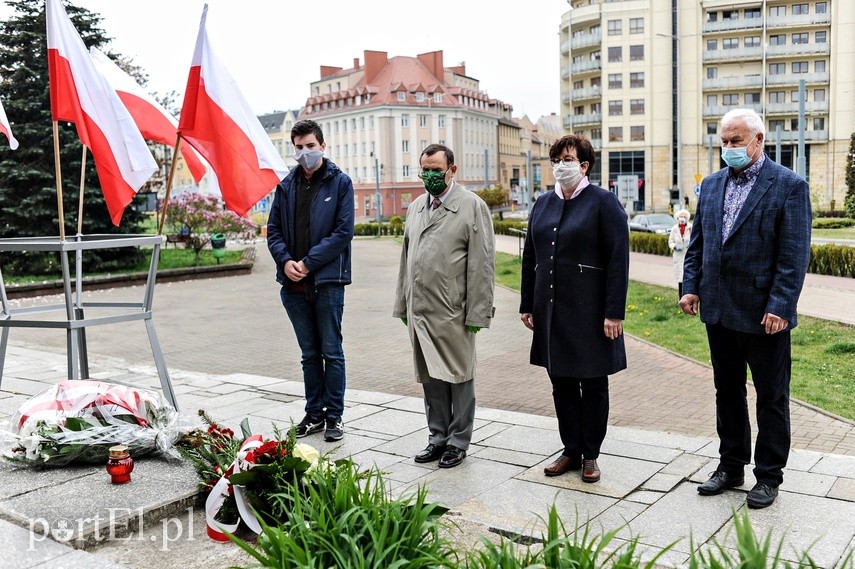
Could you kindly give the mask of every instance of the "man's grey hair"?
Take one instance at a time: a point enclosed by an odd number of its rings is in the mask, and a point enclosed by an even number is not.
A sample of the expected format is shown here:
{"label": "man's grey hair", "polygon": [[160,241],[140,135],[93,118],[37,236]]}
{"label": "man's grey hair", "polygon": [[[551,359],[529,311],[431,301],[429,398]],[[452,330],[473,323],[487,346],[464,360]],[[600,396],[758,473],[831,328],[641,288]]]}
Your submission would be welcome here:
{"label": "man's grey hair", "polygon": [[720,119],[720,127],[723,127],[727,124],[735,120],[743,120],[751,133],[752,138],[759,133],[765,134],[765,126],[763,118],[757,112],[752,109],[742,108],[737,108],[729,111]]}

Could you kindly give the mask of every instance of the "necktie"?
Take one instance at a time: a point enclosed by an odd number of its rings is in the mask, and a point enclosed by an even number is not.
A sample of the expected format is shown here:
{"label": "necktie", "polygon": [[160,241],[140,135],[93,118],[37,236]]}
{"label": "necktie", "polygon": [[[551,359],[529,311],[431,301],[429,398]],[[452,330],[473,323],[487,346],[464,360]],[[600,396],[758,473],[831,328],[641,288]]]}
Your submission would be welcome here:
{"label": "necktie", "polygon": [[438,198],[434,198],[432,202],[432,211],[433,211],[440,207],[441,203],[442,203],[440,199]]}

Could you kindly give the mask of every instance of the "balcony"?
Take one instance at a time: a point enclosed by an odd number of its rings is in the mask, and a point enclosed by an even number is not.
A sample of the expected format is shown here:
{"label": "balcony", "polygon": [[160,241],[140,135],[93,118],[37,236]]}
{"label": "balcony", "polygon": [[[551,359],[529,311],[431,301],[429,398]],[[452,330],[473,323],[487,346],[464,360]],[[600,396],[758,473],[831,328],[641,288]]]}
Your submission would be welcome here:
{"label": "balcony", "polygon": [[[799,111],[799,102],[791,102],[787,103],[768,103],[765,110],[767,115],[777,115],[782,114],[793,115],[797,115]],[[829,111],[829,103],[826,101],[809,101],[805,103],[805,113],[812,113],[827,114]]]}
{"label": "balcony", "polygon": [[800,79],[804,79],[807,84],[829,84],[829,72],[823,73],[792,73],[768,75],[766,79],[767,86],[775,86],[786,85],[797,86]]}
{"label": "balcony", "polygon": [[572,90],[571,95],[570,95],[573,101],[580,101],[590,99],[597,99],[601,98],[601,87],[597,86],[585,88]]}
{"label": "balcony", "polygon": [[759,74],[739,77],[727,77],[711,79],[703,79],[703,91],[715,91],[737,89],[741,89],[758,88],[762,87],[762,78]]}
{"label": "balcony", "polygon": [[574,51],[594,46],[599,46],[602,40],[602,35],[600,31],[596,33],[589,33],[572,39],[570,43],[570,49]]}
{"label": "balcony", "polygon": [[830,52],[830,44],[826,43],[805,43],[801,44],[779,45],[767,46],[766,51],[767,58],[788,57],[792,57],[804,55],[828,55]]}
{"label": "balcony", "polygon": [[719,118],[729,111],[736,108],[747,108],[752,109],[759,113],[763,112],[762,105],[758,103],[748,104],[737,103],[732,105],[711,106],[705,106],[703,109],[703,114],[704,118]]}
{"label": "balcony", "polygon": [[761,30],[763,23],[762,18],[751,18],[749,19],[729,19],[721,21],[711,22],[705,22],[703,25],[703,34],[743,30]]}
{"label": "balcony", "polygon": [[705,50],[703,54],[703,62],[724,61],[747,60],[761,59],[763,54],[763,48],[759,46],[746,48],[743,47],[731,49],[709,50]]}
{"label": "balcony", "polygon": [[602,113],[587,113],[589,114],[567,116],[565,119],[565,128],[576,128],[602,124]]}
{"label": "balcony", "polygon": [[[822,143],[827,143],[829,139],[827,130],[807,130],[805,133],[805,142]],[[782,131],[781,136],[781,142],[785,143],[789,142],[794,143],[798,142],[798,131]],[[777,143],[776,130],[767,130],[765,138],[767,143]]]}
{"label": "balcony", "polygon": [[579,63],[575,63],[571,64],[571,75],[578,75],[588,73],[592,73],[601,70],[602,66],[602,62],[599,59],[594,61],[584,61]]}
{"label": "balcony", "polygon": [[766,20],[767,30],[778,28],[794,28],[820,26],[829,25],[831,18],[830,13],[821,14],[809,13],[811,14],[780,16],[771,16]]}

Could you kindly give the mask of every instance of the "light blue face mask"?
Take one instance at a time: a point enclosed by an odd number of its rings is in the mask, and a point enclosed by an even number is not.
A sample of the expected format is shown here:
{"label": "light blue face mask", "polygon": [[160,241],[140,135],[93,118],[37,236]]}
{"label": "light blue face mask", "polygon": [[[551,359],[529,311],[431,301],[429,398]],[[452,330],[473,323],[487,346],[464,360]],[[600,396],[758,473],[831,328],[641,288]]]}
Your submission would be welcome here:
{"label": "light blue face mask", "polygon": [[722,148],[722,158],[729,167],[739,170],[747,166],[751,162],[751,158],[747,153],[747,146],[743,147],[727,148]]}
{"label": "light blue face mask", "polygon": [[295,152],[294,159],[307,170],[312,171],[318,164],[323,156],[323,151],[305,148],[303,148]]}

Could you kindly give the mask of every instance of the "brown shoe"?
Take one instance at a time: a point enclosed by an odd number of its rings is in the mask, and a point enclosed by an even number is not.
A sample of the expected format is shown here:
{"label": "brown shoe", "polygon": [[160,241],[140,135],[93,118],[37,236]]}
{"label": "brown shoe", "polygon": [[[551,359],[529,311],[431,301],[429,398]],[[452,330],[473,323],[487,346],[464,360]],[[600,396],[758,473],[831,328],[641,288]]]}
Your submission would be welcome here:
{"label": "brown shoe", "polygon": [[588,483],[593,483],[599,481],[601,476],[601,473],[596,459],[584,459],[582,467],[582,481]]}
{"label": "brown shoe", "polygon": [[544,474],[549,477],[558,476],[572,470],[579,470],[581,467],[581,459],[577,457],[576,458],[563,455],[561,455],[551,464],[544,468]]}

